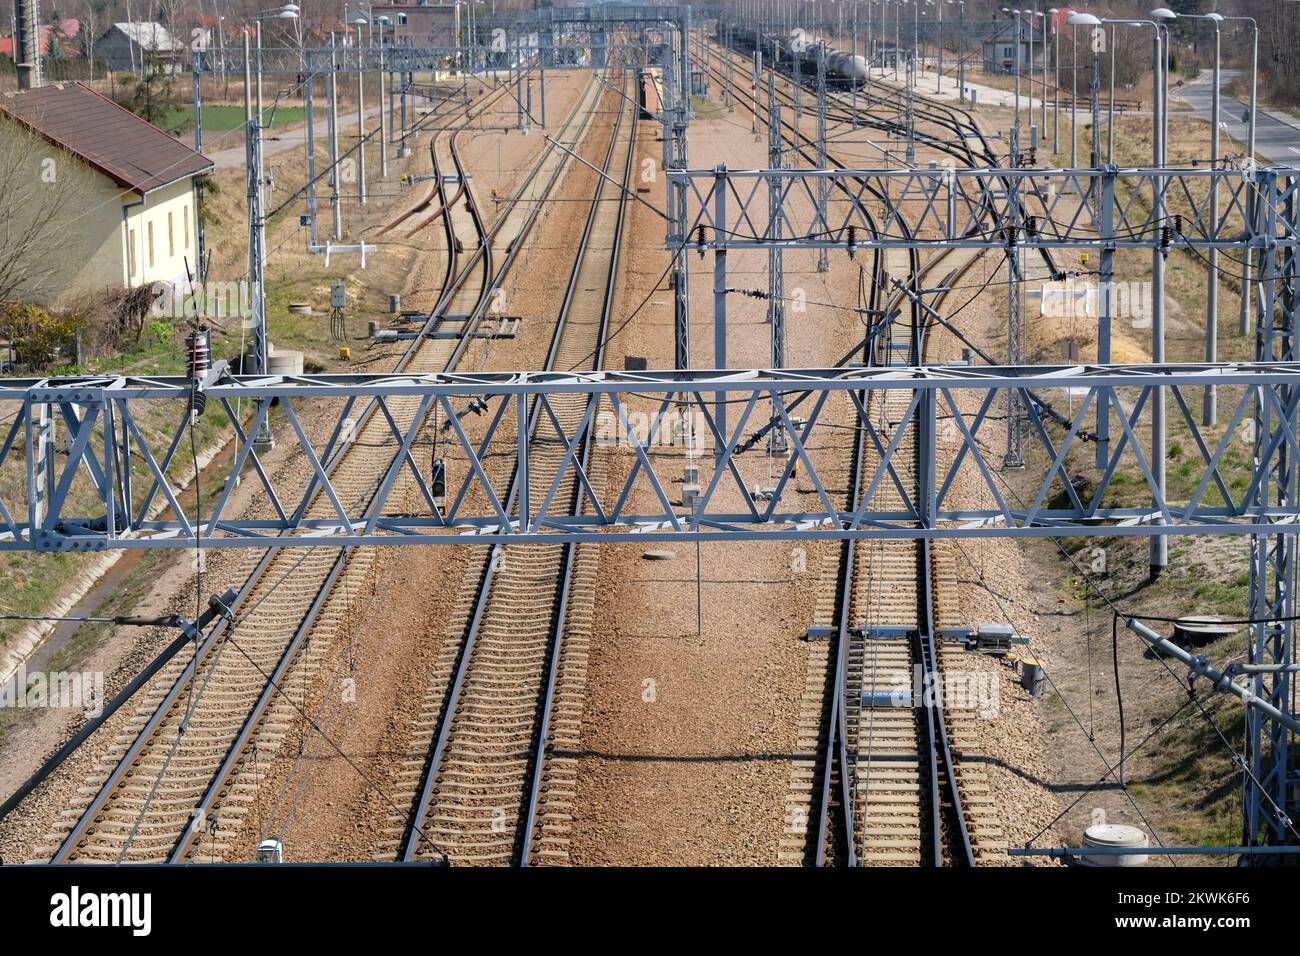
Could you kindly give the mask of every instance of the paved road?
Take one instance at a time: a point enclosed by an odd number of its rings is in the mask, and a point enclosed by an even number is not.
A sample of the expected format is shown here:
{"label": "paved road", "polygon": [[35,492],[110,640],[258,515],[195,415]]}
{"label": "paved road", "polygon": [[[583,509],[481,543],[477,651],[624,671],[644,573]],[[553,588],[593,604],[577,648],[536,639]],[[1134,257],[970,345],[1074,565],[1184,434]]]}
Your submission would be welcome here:
{"label": "paved road", "polygon": [[[1290,117],[1261,109],[1257,120],[1256,141],[1256,155],[1274,164],[1291,166],[1300,164],[1300,123]],[[1194,115],[1208,122],[1211,116],[1212,85],[1207,70],[1203,76],[1175,91],[1171,91],[1171,98],[1181,99],[1193,108]],[[1224,92],[1221,96],[1221,127],[1225,133],[1244,144],[1247,139],[1246,115],[1248,111],[1248,102],[1233,97]],[[1225,86],[1237,76],[1237,70],[1222,70],[1222,81]]]}
{"label": "paved road", "polygon": [[[218,169],[229,168],[241,168],[245,165],[246,153],[242,127],[233,131],[205,134],[204,155],[213,161]],[[306,120],[281,129],[274,127],[264,133],[263,160],[303,145],[306,140]],[[355,132],[357,124],[357,112],[353,111],[339,116],[340,136]],[[318,141],[326,136],[328,117],[324,111],[317,111],[315,131]],[[377,126],[379,107],[369,107],[367,111],[367,130]]]}

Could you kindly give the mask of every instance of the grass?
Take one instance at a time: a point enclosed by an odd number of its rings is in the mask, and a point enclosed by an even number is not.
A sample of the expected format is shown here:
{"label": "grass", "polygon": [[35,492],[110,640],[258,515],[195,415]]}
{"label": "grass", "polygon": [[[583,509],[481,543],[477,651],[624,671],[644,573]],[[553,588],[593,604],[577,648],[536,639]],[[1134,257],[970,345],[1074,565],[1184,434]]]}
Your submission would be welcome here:
{"label": "grass", "polygon": [[[226,132],[243,128],[246,124],[244,107],[240,106],[222,105],[211,105],[202,107],[203,128],[205,132]],[[194,126],[194,111],[192,105],[168,111],[159,124],[162,128],[177,134],[192,130]],[[274,123],[277,128],[305,121],[306,108],[294,106],[280,106],[275,110]]]}
{"label": "grass", "polygon": [[[1159,740],[1135,759],[1129,775],[1132,792],[1165,840],[1181,844],[1233,845],[1240,841],[1240,776],[1214,728],[1194,706],[1162,731]],[[1249,568],[1245,539],[1170,538],[1170,566],[1154,581],[1147,580],[1147,540],[1140,538],[1087,539],[1086,546],[1105,549],[1106,571],[1091,574],[1100,589],[1130,613],[1176,616],[1195,614],[1237,619],[1249,616]],[[1167,359],[1174,362],[1204,360],[1208,270],[1201,257],[1174,249],[1166,259]],[[1205,463],[1174,395],[1168,393],[1166,477],[1170,502],[1186,502],[1196,492]],[[1237,335],[1239,284],[1233,277],[1238,264],[1221,256],[1218,320],[1219,361],[1247,360],[1254,355],[1254,337]],[[1164,680],[1160,663],[1147,659],[1139,668],[1156,668],[1149,691],[1131,725],[1154,728],[1175,713],[1187,699],[1174,680]],[[1116,122],[1115,161],[1121,168],[1150,165],[1150,117],[1124,117]],[[1170,125],[1169,162],[1181,166],[1208,155],[1208,126],[1202,122],[1173,116]],[[1200,426],[1203,389],[1188,390],[1181,395],[1209,450],[1214,452],[1242,394],[1241,389],[1219,388],[1217,426]],[[1253,467],[1251,442],[1230,440],[1218,470],[1235,502],[1241,502]],[[1138,506],[1150,502],[1149,488],[1129,455],[1105,495],[1107,507]],[[1199,689],[1204,705],[1233,747],[1242,746],[1245,714],[1237,701],[1211,693],[1203,684]],[[1149,355],[1150,329],[1118,317],[1114,324],[1115,339],[1141,362]],[[1116,281],[1147,282],[1151,276],[1151,253],[1120,252],[1115,257]],[[1246,630],[1197,650],[1217,665],[1246,653]],[[1096,480],[1093,444],[1073,448],[1068,461],[1068,473]],[[1079,607],[1091,590],[1063,560],[1058,564],[1074,603]],[[1134,195],[1121,181],[1116,204],[1133,203],[1130,218],[1149,205],[1149,196]],[[1042,157],[1046,165],[1069,163],[1069,122],[1062,116],[1062,154]],[[1200,499],[1207,507],[1225,504],[1216,485],[1211,481]],[[1080,124],[1080,159],[1086,163],[1091,129]],[[1027,473],[1043,474],[1047,459],[1037,452]],[[1186,211],[1188,202],[1174,195],[1169,211]],[[1149,447],[1149,431],[1136,430],[1144,451]],[[1220,150],[1226,156],[1238,147],[1225,141]],[[1235,213],[1225,229],[1241,228]],[[1112,441],[1121,433],[1112,417]],[[1059,347],[1059,343],[1037,343],[1045,350]]]}

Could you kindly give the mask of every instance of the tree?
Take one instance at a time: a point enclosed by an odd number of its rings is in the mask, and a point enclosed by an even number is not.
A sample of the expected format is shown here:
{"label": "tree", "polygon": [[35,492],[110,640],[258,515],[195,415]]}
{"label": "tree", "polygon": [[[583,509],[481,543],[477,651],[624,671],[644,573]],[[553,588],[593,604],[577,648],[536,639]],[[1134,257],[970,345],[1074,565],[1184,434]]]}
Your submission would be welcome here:
{"label": "tree", "polygon": [[93,175],[83,164],[10,119],[0,118],[0,225],[0,305],[28,300],[47,301],[57,296],[59,280],[78,264],[70,262],[66,236],[76,228],[84,197]]}
{"label": "tree", "polygon": [[80,38],[82,52],[88,63],[90,80],[95,80],[95,70],[94,45],[98,35],[98,24],[107,22],[111,5],[110,0],[82,0],[80,9],[82,24]]}

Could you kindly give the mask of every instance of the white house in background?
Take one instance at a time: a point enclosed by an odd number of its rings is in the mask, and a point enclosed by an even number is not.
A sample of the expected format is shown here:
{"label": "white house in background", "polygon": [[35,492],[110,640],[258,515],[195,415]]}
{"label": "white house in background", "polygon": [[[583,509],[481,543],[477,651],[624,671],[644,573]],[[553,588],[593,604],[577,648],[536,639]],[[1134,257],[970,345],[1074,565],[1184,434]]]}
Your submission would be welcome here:
{"label": "white house in background", "polygon": [[[32,207],[39,208],[40,190],[66,190],[61,200],[57,249],[42,252],[45,284],[55,290],[52,294],[33,294],[33,300],[66,305],[79,294],[115,287],[184,281],[187,271],[196,272],[197,226],[194,179],[213,170],[212,161],[84,84],[56,84],[0,96],[0,151],[21,149],[30,168]],[[49,151],[31,148],[33,135],[51,145]]]}
{"label": "white house in background", "polygon": [[138,71],[147,61],[157,60],[174,68],[187,54],[188,47],[182,39],[175,38],[160,23],[149,21],[139,22],[118,22],[113,24],[95,42],[93,48],[94,59],[106,62],[113,71]]}

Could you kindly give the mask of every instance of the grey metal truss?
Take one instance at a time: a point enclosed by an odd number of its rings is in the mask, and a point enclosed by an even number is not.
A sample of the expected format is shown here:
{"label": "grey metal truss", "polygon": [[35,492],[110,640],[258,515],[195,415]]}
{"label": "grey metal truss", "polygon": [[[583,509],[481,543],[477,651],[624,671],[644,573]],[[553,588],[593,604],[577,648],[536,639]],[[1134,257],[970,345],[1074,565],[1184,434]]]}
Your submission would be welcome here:
{"label": "grey metal truss", "polygon": [[[780,245],[774,244],[768,251],[768,307],[767,312],[771,336],[771,367],[777,369],[785,367],[785,308],[783,252]],[[768,148],[769,166],[774,169],[783,167],[783,141],[780,103],[775,94],[775,72],[769,71],[767,89],[768,125],[769,135]],[[781,190],[775,180],[769,190],[769,234],[779,237]]]}
{"label": "grey metal truss", "polygon": [[[1257,669],[1250,678],[1252,692],[1286,714],[1295,714],[1295,617],[1300,586],[1296,535],[1284,533],[1253,535],[1251,545],[1249,618],[1259,622],[1251,626],[1248,663]],[[1250,773],[1245,779],[1243,798],[1243,836],[1248,845],[1293,842],[1294,824],[1291,817],[1300,805],[1300,787],[1292,745],[1294,736],[1285,724],[1254,707],[1246,709],[1245,760]],[[1300,335],[1297,328],[1297,257],[1294,245],[1263,249],[1259,262],[1259,276],[1280,275],[1285,281],[1259,283],[1256,297],[1256,356],[1292,361],[1300,354]],[[1263,467],[1252,487],[1252,506],[1266,508],[1275,504],[1300,502],[1300,449],[1293,443],[1282,443],[1274,449],[1269,433],[1283,426],[1272,403],[1261,405],[1254,419],[1254,454]],[[1279,204],[1260,204],[1252,230],[1262,232],[1272,228],[1266,218],[1295,223],[1297,215],[1296,197],[1292,192]],[[1280,402],[1295,404],[1300,396],[1300,383],[1294,383],[1278,394]]]}
{"label": "grey metal truss", "polygon": [[[722,241],[732,250],[770,247],[847,248],[850,226],[860,247],[942,250],[950,248],[1005,249],[1009,230],[1018,230],[1016,241],[1026,249],[1149,250],[1163,245],[1196,249],[1288,246],[1296,244],[1296,232],[1277,211],[1290,202],[1300,182],[1300,171],[1289,169],[1099,169],[1043,170],[1018,168],[840,169],[727,170],[722,177],[714,170],[670,171],[670,181],[685,184],[689,207],[685,230],[670,228],[666,239],[670,247],[689,240],[704,226],[705,251]],[[782,195],[779,239],[766,224],[766,203],[773,187]],[[823,227],[816,195],[824,180],[832,195]],[[715,217],[717,188],[729,192],[725,221]],[[1222,212],[1216,222],[1208,196],[1209,182],[1214,181]],[[1122,202],[1114,195],[1113,184],[1122,179],[1128,190]],[[1013,211],[1008,200],[1012,183],[1023,208]],[[1257,222],[1250,235],[1228,223]],[[1161,206],[1171,206],[1178,219],[1161,217]],[[1254,202],[1262,207],[1259,216],[1250,215]]]}
{"label": "grey metal truss", "polygon": [[[221,377],[204,388],[207,406],[237,437],[222,491],[197,514],[177,497],[175,458],[187,425],[191,389],[187,379],[118,378],[0,382],[0,421],[6,421],[0,459],[0,550],[100,550],[108,548],[314,546],[605,541],[1012,537],[1117,535],[1264,534],[1290,539],[1300,516],[1300,498],[1276,489],[1278,469],[1295,470],[1300,363],[1230,365],[877,368],[696,373],[638,372],[447,375],[332,375],[285,378]],[[1194,491],[1178,501],[1161,495],[1137,435],[1148,423],[1152,396],[1161,387],[1171,394],[1196,446]],[[574,512],[556,511],[554,494],[510,506],[494,463],[529,456],[518,436],[534,433],[568,449],[550,487],[574,478],[586,492]],[[363,500],[351,500],[331,482],[332,470],[351,449],[358,404],[373,401],[391,433],[391,464]],[[1103,395],[1116,411],[1117,436],[1106,468],[1088,492],[1075,488],[1066,457],[1085,442],[1082,426]],[[715,449],[714,465],[693,510],[674,504],[679,465],[672,419],[684,409],[693,417],[692,431]],[[1020,395],[1030,436],[1025,455],[1034,479],[1016,492],[995,468],[1000,406],[1010,389]],[[864,430],[880,461],[849,507],[817,450],[838,446],[854,428]],[[311,480],[276,477],[265,467],[252,439],[273,404],[310,468]],[[1202,432],[1187,396],[1210,383],[1237,397],[1226,432],[1218,439]],[[608,488],[594,488],[575,453],[592,428],[598,446],[628,462],[628,479]],[[939,437],[943,453],[914,488],[903,436],[915,426]],[[765,430],[791,449],[769,496],[750,493],[767,476],[768,458],[737,450]],[[907,390],[911,398],[900,420],[880,423],[866,414],[868,391]],[[440,501],[416,452],[436,436],[449,475]],[[557,395],[596,396],[582,422],[561,430],[552,407]],[[314,437],[303,425],[305,408],[342,399],[333,428]],[[229,512],[230,497],[241,475],[263,506],[246,518]],[[408,427],[399,427],[388,405],[397,396],[419,396],[419,409]],[[1119,469],[1142,476],[1154,505],[1113,482]],[[881,511],[870,504],[883,481],[897,489],[902,505]],[[1242,425],[1257,420],[1253,466],[1243,465]],[[144,421],[177,420],[167,439],[147,440]],[[256,410],[251,424],[235,410],[240,399]],[[1249,466],[1247,488],[1234,493],[1233,479]],[[961,502],[953,492],[958,474],[966,475]],[[1078,405],[1072,415],[1061,414],[1071,393]],[[734,405],[730,428],[717,413]],[[161,514],[148,517],[153,502],[163,502]]]}

